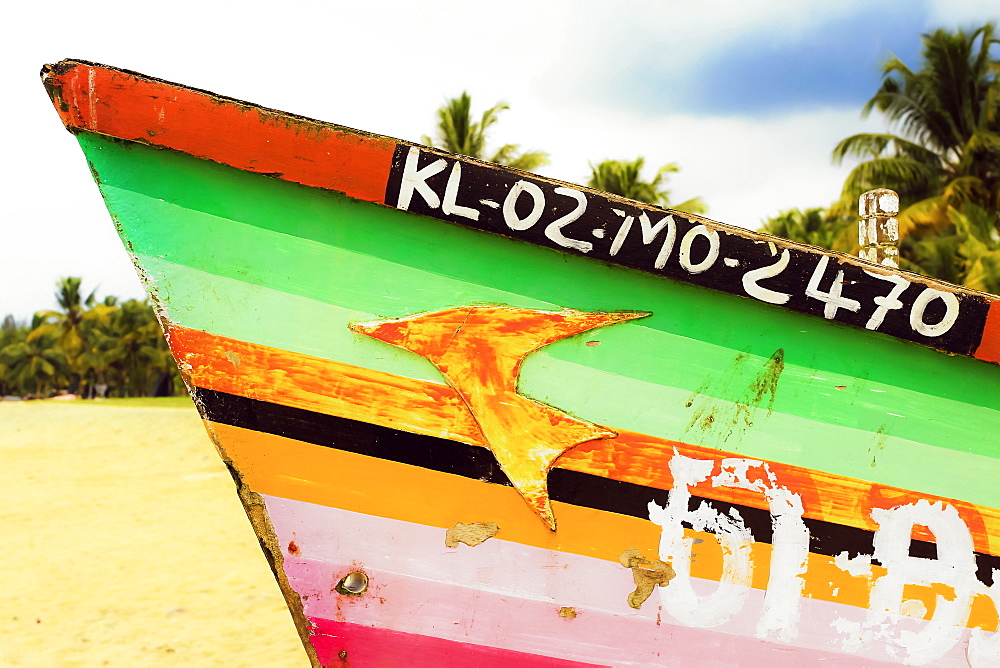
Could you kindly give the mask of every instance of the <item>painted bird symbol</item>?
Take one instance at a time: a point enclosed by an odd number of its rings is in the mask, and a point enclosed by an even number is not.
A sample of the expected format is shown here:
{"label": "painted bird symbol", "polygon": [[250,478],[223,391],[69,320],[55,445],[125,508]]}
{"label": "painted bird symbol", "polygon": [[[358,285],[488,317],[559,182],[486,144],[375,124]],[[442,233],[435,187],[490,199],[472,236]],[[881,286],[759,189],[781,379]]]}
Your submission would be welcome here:
{"label": "painted bird symbol", "polygon": [[582,442],[616,437],[616,432],[575,417],[561,410],[533,400],[516,391],[521,363],[528,354],[560,339],[604,326],[648,316],[648,312],[585,312],[573,310],[545,311],[504,306],[465,306],[393,319],[352,324],[349,329],[424,356],[433,363],[459,395],[476,422],[501,468],[527,503],[554,532],[556,526],[547,487],[547,473],[559,456]]}

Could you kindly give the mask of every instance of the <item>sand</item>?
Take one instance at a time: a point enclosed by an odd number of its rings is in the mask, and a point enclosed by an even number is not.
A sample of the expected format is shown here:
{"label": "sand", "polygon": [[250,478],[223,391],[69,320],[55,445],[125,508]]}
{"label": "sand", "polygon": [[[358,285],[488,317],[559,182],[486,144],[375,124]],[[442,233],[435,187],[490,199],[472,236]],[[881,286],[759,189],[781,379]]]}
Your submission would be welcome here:
{"label": "sand", "polygon": [[211,444],[193,407],[123,407],[79,401],[50,402],[0,402],[0,666],[309,666],[280,593],[236,495],[232,481]]}

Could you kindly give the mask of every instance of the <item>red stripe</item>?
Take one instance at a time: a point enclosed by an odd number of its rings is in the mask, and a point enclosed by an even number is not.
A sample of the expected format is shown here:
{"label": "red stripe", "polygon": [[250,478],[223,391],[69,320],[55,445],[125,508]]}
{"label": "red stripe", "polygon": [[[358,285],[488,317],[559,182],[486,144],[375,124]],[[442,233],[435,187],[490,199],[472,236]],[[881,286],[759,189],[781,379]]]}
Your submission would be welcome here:
{"label": "red stripe", "polygon": [[403,666],[410,668],[484,668],[492,666],[527,668],[595,668],[598,664],[582,663],[474,644],[457,642],[438,638],[310,617],[309,621],[313,628],[310,640],[317,652],[321,665],[326,666],[392,667]]}
{"label": "red stripe", "polygon": [[309,186],[339,191],[358,199],[382,203],[396,142],[341,127],[303,118],[103,66],[70,62],[58,65],[45,83],[65,126],[173,149],[251,172],[262,173]]}
{"label": "red stripe", "polygon": [[983,332],[982,340],[974,355],[978,359],[996,363],[1000,363],[1000,301],[993,301],[990,306]]}

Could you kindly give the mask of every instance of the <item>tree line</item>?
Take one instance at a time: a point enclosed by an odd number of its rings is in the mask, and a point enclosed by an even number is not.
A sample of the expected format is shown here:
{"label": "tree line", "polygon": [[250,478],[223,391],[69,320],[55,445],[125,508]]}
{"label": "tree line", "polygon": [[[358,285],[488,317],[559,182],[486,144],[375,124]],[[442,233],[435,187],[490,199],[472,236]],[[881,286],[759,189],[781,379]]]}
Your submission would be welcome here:
{"label": "tree line", "polygon": [[[1000,61],[990,53],[998,43],[992,22],[971,32],[940,30],[922,36],[921,62],[915,70],[893,55],[883,63],[881,85],[862,110],[864,117],[877,110],[888,122],[891,132],[858,134],[842,140],[831,152],[834,162],[860,158],[831,204],[804,209],[789,209],[762,222],[761,231],[808,244],[858,255],[857,202],[861,193],[878,187],[896,190],[904,207],[899,216],[901,268],[987,292],[1000,293]],[[486,150],[486,135],[507,105],[501,102],[474,120],[469,96],[464,92],[438,109],[437,137],[423,137],[423,142],[454,152],[530,171],[547,164],[548,154],[539,151],[521,152],[518,145],[506,144],[493,153]],[[663,166],[650,179],[643,178],[644,159],[607,160],[591,165],[588,186],[655,205],[698,214],[708,212],[701,197],[674,204],[665,186],[669,175],[680,169],[673,163]]]}
{"label": "tree line", "polygon": [[69,277],[57,281],[56,299],[60,309],[35,312],[30,323],[18,323],[13,316],[7,315],[0,326],[0,395],[43,398],[66,392],[87,398],[112,397],[162,396],[181,392],[183,386],[151,306],[146,301],[130,300],[120,302],[114,296],[97,303],[94,291],[84,297],[80,290],[81,278]]}

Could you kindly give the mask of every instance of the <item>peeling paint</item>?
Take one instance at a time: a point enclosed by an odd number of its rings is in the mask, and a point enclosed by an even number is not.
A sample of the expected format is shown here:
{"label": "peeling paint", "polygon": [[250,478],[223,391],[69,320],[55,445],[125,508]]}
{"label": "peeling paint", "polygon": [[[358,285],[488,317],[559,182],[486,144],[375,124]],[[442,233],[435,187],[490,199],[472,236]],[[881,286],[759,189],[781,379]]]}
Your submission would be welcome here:
{"label": "peeling paint", "polygon": [[651,562],[643,556],[638,548],[632,547],[622,552],[618,557],[623,566],[632,570],[636,588],[628,597],[628,603],[632,608],[639,609],[652,593],[656,586],[665,586],[675,577],[675,572],[671,565],[658,559]]}
{"label": "peeling paint", "polygon": [[564,618],[571,619],[575,619],[578,615],[574,607],[561,607],[558,612],[559,616]]}
{"label": "peeling paint", "polygon": [[495,536],[499,530],[499,526],[495,523],[476,522],[467,524],[459,522],[447,531],[445,539],[445,545],[450,548],[457,547],[459,543],[464,543],[470,547],[474,547]]}

